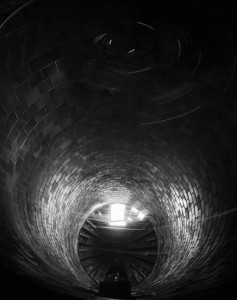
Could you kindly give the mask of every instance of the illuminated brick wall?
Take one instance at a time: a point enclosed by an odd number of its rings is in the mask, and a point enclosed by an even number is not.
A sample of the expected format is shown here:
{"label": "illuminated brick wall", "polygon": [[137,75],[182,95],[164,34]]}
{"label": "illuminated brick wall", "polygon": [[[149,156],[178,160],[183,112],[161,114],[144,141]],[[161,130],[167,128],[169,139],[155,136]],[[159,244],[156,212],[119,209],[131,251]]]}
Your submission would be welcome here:
{"label": "illuminated brick wall", "polygon": [[[80,61],[72,65],[70,55],[74,46],[72,36],[78,31],[79,36],[84,34],[76,26],[75,16],[67,6],[60,9],[51,4],[42,5],[38,2],[27,6],[13,17],[1,28],[0,65],[0,75],[1,89],[0,93],[1,187],[1,233],[2,255],[8,258],[8,251],[13,254],[13,262],[28,274],[68,290],[72,287],[87,288],[95,291],[97,287],[84,273],[77,255],[77,239],[81,224],[97,204],[110,202],[111,198],[126,197],[127,203],[146,210],[155,225],[158,242],[158,259],[151,275],[133,290],[135,294],[168,295],[177,290],[196,291],[214,286],[227,272],[226,266],[233,260],[228,242],[235,233],[233,226],[235,199],[235,171],[232,162],[235,157],[235,146],[231,130],[233,116],[223,109],[217,120],[209,107],[219,89],[225,87],[227,79],[217,74],[209,80],[222,82],[216,88],[215,93],[205,87],[191,93],[184,101],[200,101],[204,107],[193,115],[154,125],[145,124],[144,119],[153,120],[155,113],[162,117],[162,106],[165,112],[180,108],[179,103],[162,105],[147,100],[137,101],[132,93],[112,96],[103,89],[95,90],[85,88],[78,72]],[[237,92],[231,84],[225,98],[230,101]],[[86,55],[86,45],[79,54]],[[72,23],[67,22],[72,17]]]}

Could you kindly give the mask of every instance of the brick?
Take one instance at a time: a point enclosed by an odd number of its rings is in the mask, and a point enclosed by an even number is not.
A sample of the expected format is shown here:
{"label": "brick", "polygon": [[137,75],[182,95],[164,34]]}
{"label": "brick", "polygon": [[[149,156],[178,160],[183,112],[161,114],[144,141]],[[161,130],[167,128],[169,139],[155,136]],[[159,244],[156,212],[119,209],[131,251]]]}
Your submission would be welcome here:
{"label": "brick", "polygon": [[17,128],[16,129],[16,125],[11,131],[7,138],[7,143],[11,144],[9,145],[14,145],[17,138],[19,134],[19,132]]}
{"label": "brick", "polygon": [[41,109],[48,105],[48,104],[50,101],[49,95],[48,94],[44,94],[38,98],[36,103],[37,103],[39,109]]}
{"label": "brick", "polygon": [[42,69],[46,67],[52,63],[60,57],[59,51],[55,49],[55,50],[50,51],[40,55],[40,56],[37,57],[32,59],[29,63],[29,67],[32,73],[34,73],[41,70]]}
{"label": "brick", "polygon": [[65,96],[64,87],[60,85],[58,86],[53,88],[49,93],[50,98],[52,102],[53,103],[57,105],[62,104],[65,100]]}
{"label": "brick", "polygon": [[37,123],[42,120],[42,119],[46,117],[47,113],[48,113],[46,108],[43,108],[37,112],[34,117]]}
{"label": "brick", "polygon": [[47,79],[45,80],[38,85],[37,88],[39,89],[39,93],[42,94],[43,94],[47,92],[53,87],[51,79]]}
{"label": "brick", "polygon": [[57,66],[57,70],[60,72],[66,71],[65,70],[65,62],[63,58],[60,59],[55,62]]}
{"label": "brick", "polygon": [[18,137],[17,142],[19,147],[21,148],[24,144],[26,140],[28,135],[27,134],[25,130],[22,130],[19,136]]}
{"label": "brick", "polygon": [[52,136],[53,136],[59,133],[62,129],[63,128],[59,125],[57,125],[53,127],[52,132]]}
{"label": "brick", "polygon": [[15,164],[17,162],[17,158],[20,150],[17,144],[16,142],[13,148],[10,157],[11,155],[11,158]]}
{"label": "brick", "polygon": [[41,133],[44,129],[46,125],[46,123],[44,119],[42,120],[38,123],[34,129],[37,134],[41,134]]}
{"label": "brick", "polygon": [[24,160],[26,155],[28,154],[29,148],[30,146],[28,142],[27,144],[27,138],[24,144],[23,143],[21,150],[19,154],[22,158]]}
{"label": "brick", "polygon": [[19,102],[17,96],[16,97],[15,93],[12,93],[9,95],[8,96],[7,100],[8,98],[8,102],[12,108],[13,107],[14,107],[19,104]]}
{"label": "brick", "polygon": [[[224,172],[214,173],[209,179],[210,163],[199,158],[209,151],[213,161],[218,159],[218,153],[211,153],[213,148],[207,149],[214,139],[209,139],[208,127],[198,122],[199,126],[192,134],[192,138],[180,131],[180,124],[186,133],[194,129],[193,122],[195,115],[162,125],[153,126],[146,132],[134,136],[128,127],[115,123],[110,127],[110,112],[101,100],[104,96],[98,93],[92,97],[88,96],[84,102],[77,103],[78,98],[68,94],[64,87],[60,85],[63,81],[62,71],[65,67],[62,60],[51,60],[44,55],[41,62],[39,57],[31,61],[31,69],[36,68],[36,72],[27,77],[28,88],[24,91],[23,82],[17,90],[19,99],[4,96],[7,101],[2,104],[2,120],[7,123],[12,143],[10,173],[19,172],[16,191],[22,196],[16,199],[22,219],[18,222],[27,242],[37,249],[37,237],[30,231],[26,233],[24,226],[32,226],[32,220],[28,217],[33,207],[26,207],[25,199],[40,199],[44,191],[45,202],[43,207],[39,204],[34,214],[38,225],[37,231],[41,236],[41,245],[49,265],[51,256],[55,256],[52,252],[53,246],[60,242],[63,254],[66,246],[61,243],[64,236],[60,230],[61,220],[68,221],[61,216],[62,210],[71,222],[79,220],[79,216],[72,215],[74,211],[83,211],[86,207],[77,206],[76,197],[81,197],[89,207],[92,200],[101,189],[105,191],[107,187],[125,186],[132,191],[132,203],[142,201],[156,213],[161,225],[157,230],[161,249],[166,255],[161,254],[158,260],[163,261],[158,270],[154,269],[154,278],[163,284],[162,279],[166,277],[162,290],[177,285],[175,279],[183,274],[182,284],[188,278],[190,286],[194,280],[197,287],[201,282],[192,275],[193,269],[203,274],[202,266],[207,265],[205,273],[208,279],[214,266],[211,256],[217,251],[222,240],[216,234],[221,233],[220,227],[225,234],[226,226],[221,227],[222,219],[231,222],[231,216],[223,216],[221,220],[216,217],[205,220],[208,211],[212,215],[223,211],[224,205],[213,205],[224,200],[228,204],[228,195],[223,194],[225,186]],[[127,107],[115,97],[109,106],[115,110],[119,109],[126,120],[133,116],[132,105]],[[4,143],[1,147],[3,160],[8,163],[11,151]],[[18,57],[11,59],[12,77],[19,72]],[[10,95],[15,90],[12,83],[8,81],[5,94]],[[156,115],[156,105],[149,107],[148,100],[147,113]],[[12,105],[17,119],[6,122],[12,111]],[[43,23],[39,21],[35,28],[47,28],[45,19]],[[6,131],[1,122],[0,139],[4,138]],[[31,256],[24,252],[23,255],[32,267]],[[154,135],[154,144],[149,144],[149,134]],[[68,259],[63,256],[54,258],[66,263]],[[216,177],[220,178],[220,183],[213,187]],[[169,108],[173,114],[175,107],[172,103]],[[100,143],[100,135],[108,141]],[[27,46],[37,47],[34,41]],[[78,128],[74,130],[74,122],[78,122]],[[226,158],[223,162],[223,167],[229,162]],[[9,42],[11,49],[16,44]],[[8,100],[8,109],[3,107]],[[66,135],[61,138],[63,128]],[[48,47],[43,45],[39,52]],[[4,197],[5,204],[10,198]],[[36,29],[33,34],[38,38]],[[72,238],[74,231],[67,237]],[[88,104],[88,98],[94,99]],[[164,223],[168,215],[168,224]],[[27,16],[32,20],[32,13]],[[61,22],[64,27],[68,22]],[[15,52],[9,51],[10,57]],[[220,165],[212,163],[211,167]],[[76,89],[74,96],[79,95]],[[41,4],[37,4],[38,12]],[[150,290],[146,285],[143,289]],[[185,101],[177,102],[183,105]],[[32,182],[37,182],[36,188]],[[57,137],[53,135],[61,132]],[[227,149],[226,143],[222,146]],[[53,183],[54,178],[58,184]],[[20,194],[20,189],[25,192]],[[105,134],[111,130],[111,134]]]}
{"label": "brick", "polygon": [[25,102],[26,98],[26,97],[30,92],[30,87],[28,83],[26,82],[23,83],[23,84],[16,89],[15,93],[20,102]]}
{"label": "brick", "polygon": [[4,122],[7,118],[7,113],[2,105],[1,107],[0,105],[0,121]]}
{"label": "brick", "polygon": [[54,87],[61,84],[65,81],[65,74],[61,72],[62,73],[58,73],[51,76],[52,83]]}
{"label": "brick", "polygon": [[42,73],[44,78],[47,78],[54,75],[58,73],[58,71],[57,66],[55,62],[53,62],[53,63],[45,67],[41,70]]}
{"label": "brick", "polygon": [[31,88],[33,88],[37,85],[41,83],[44,79],[41,72],[37,72],[33,74],[28,78],[28,82]]}
{"label": "brick", "polygon": [[20,133],[24,128],[28,121],[29,120],[27,120],[23,118],[19,119],[15,126]]}
{"label": "brick", "polygon": [[36,104],[37,103],[34,103],[26,109],[23,114],[23,117],[27,120],[28,120],[34,116],[38,110],[38,108]]}
{"label": "brick", "polygon": [[11,176],[14,172],[15,168],[15,163],[10,159],[8,163],[8,172]]}
{"label": "brick", "polygon": [[19,103],[14,107],[14,112],[15,110],[17,114],[22,114],[28,109],[28,105],[25,101],[21,101],[23,102]]}
{"label": "brick", "polygon": [[30,93],[28,94],[27,95],[25,99],[26,102],[28,106],[30,106],[34,103],[38,101],[36,100],[41,96],[40,92],[38,88],[38,86],[36,86],[36,87],[32,89]]}
{"label": "brick", "polygon": [[34,118],[32,117],[29,121],[24,128],[27,134],[30,134],[36,125],[37,124]]}
{"label": "brick", "polygon": [[35,86],[35,87],[32,91],[26,98],[26,100],[29,106],[33,104],[33,103],[38,101],[38,99],[43,95],[41,94],[45,93],[52,88],[52,84],[50,79],[48,79]]}
{"label": "brick", "polygon": [[4,171],[4,173],[7,172],[7,163],[4,159],[0,158],[0,169]]}
{"label": "brick", "polygon": [[8,117],[5,123],[5,125],[8,131],[12,130],[16,123],[18,119],[18,116],[17,115],[13,110]]}

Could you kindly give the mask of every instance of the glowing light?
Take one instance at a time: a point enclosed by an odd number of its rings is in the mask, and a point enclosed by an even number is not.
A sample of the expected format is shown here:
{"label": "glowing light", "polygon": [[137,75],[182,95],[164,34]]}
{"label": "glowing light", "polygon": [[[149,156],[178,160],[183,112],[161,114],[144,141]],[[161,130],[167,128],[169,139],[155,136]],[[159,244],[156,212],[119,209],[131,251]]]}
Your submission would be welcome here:
{"label": "glowing light", "polygon": [[131,212],[138,213],[138,210],[134,207],[132,207]]}
{"label": "glowing light", "polygon": [[116,221],[108,223],[111,225],[109,226],[126,226],[126,223],[123,221]]}
{"label": "glowing light", "polygon": [[125,213],[125,205],[123,204],[115,203],[117,204],[112,204],[111,207],[111,221],[114,222],[120,221],[124,221]]}
{"label": "glowing light", "polygon": [[139,212],[138,217],[140,220],[143,220],[145,216],[146,215],[141,212]]}

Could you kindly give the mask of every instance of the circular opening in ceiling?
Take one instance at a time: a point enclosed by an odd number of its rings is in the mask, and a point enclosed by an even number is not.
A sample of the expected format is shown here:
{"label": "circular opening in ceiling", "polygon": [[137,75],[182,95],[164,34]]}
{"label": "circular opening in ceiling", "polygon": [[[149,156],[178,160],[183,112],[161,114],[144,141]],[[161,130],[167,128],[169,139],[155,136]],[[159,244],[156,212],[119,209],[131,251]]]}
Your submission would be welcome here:
{"label": "circular opening in ceiling", "polygon": [[111,36],[110,37],[109,35],[107,40],[105,40],[105,45],[110,54],[114,54],[121,55],[130,54],[137,51],[138,45],[137,41],[132,38],[129,35],[125,34],[115,34]]}
{"label": "circular opening in ceiling", "polygon": [[157,236],[152,223],[146,215],[144,211],[140,211],[134,207],[118,203],[114,203],[109,205],[105,205],[93,211],[89,217],[85,221],[81,228],[78,239],[78,253],[81,264],[87,275],[96,283],[106,282],[129,281],[132,287],[137,285],[146,279],[151,273],[157,258]]}
{"label": "circular opening in ceiling", "polygon": [[128,58],[139,59],[143,58],[144,60],[153,50],[157,48],[154,38],[154,28],[145,23],[136,21],[127,23],[124,24],[123,20],[118,20],[117,25],[112,29],[109,27],[107,32],[100,33],[93,39],[93,43],[97,48],[101,56],[104,56],[108,59],[124,59]]}

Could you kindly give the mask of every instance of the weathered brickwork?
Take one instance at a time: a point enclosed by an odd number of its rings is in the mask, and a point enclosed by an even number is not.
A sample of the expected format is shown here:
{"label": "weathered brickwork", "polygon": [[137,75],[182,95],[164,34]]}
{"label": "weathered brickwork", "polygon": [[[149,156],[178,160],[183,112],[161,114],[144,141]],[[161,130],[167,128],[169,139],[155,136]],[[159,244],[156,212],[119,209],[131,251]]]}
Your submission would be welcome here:
{"label": "weathered brickwork", "polygon": [[[158,257],[152,273],[140,284],[133,288],[133,292],[139,295],[171,295],[177,288],[192,291],[204,290],[214,286],[225,272],[226,265],[232,262],[230,244],[235,232],[233,228],[235,202],[235,171],[233,163],[236,157],[232,133],[228,124],[220,125],[207,108],[220,88],[226,88],[226,79],[210,77],[214,85],[220,81],[215,93],[205,88],[186,96],[180,103],[158,104],[148,99],[138,101],[132,92],[112,96],[111,82],[106,89],[102,79],[91,87],[82,80],[89,74],[77,71],[83,66],[79,60],[87,59],[92,50],[88,47],[88,54],[82,46],[81,55],[73,66],[70,59],[73,47],[78,47],[78,40],[82,42],[83,34],[87,37],[92,28],[83,28],[73,43],[69,33],[77,32],[76,13],[72,13],[67,5],[57,9],[51,4],[38,8],[38,3],[27,6],[1,28],[0,60],[0,140],[1,144],[0,165],[0,185],[2,214],[0,216],[1,240],[8,239],[0,251],[12,253],[16,264],[23,270],[46,282],[50,279],[52,285],[61,286],[70,293],[70,287],[86,288],[96,291],[98,287],[88,277],[81,266],[77,250],[78,235],[82,224],[95,207],[122,199],[128,204],[147,211],[148,216],[154,224],[158,242]],[[199,101],[205,104],[204,108],[184,118],[149,125],[156,118],[167,117],[176,109],[181,110],[186,102],[190,105]],[[236,90],[229,84],[231,97],[236,96]],[[68,15],[73,19],[66,26]],[[225,119],[228,114],[223,111],[221,116]],[[117,77],[111,79],[116,84]]]}

